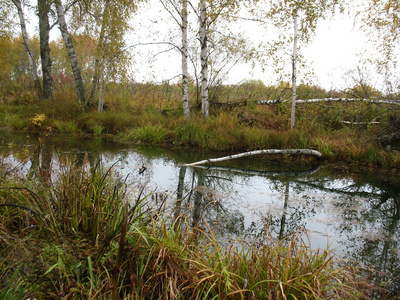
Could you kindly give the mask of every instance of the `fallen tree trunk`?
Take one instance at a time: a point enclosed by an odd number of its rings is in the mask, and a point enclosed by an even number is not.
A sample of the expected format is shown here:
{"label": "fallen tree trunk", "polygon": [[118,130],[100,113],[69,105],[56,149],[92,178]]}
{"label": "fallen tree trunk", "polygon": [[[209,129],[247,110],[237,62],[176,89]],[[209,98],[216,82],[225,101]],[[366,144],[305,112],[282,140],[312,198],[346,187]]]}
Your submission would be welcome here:
{"label": "fallen tree trunk", "polygon": [[[377,104],[389,104],[400,105],[400,101],[396,100],[379,100],[369,99],[347,98],[322,98],[320,99],[296,100],[296,103],[311,103],[332,102],[367,102]],[[268,105],[282,103],[288,102],[291,100],[261,100],[256,102],[258,103],[256,104]]]}
{"label": "fallen tree trunk", "polygon": [[208,159],[188,164],[184,164],[183,166],[189,166],[202,165],[200,164],[219,162],[229,160],[245,157],[254,155],[269,154],[283,154],[281,155],[290,154],[298,154],[313,155],[318,157],[322,157],[321,153],[315,150],[307,149],[264,149],[266,150],[261,150],[251,151],[243,153],[227,156],[218,158]]}

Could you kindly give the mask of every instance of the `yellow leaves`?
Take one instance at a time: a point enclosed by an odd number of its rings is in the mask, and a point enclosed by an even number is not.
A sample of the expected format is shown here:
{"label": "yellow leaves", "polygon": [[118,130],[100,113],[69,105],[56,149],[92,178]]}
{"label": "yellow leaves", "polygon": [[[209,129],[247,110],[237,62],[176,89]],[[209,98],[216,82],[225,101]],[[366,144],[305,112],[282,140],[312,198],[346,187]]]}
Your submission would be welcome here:
{"label": "yellow leaves", "polygon": [[41,128],[46,120],[47,120],[47,118],[45,114],[36,114],[35,117],[32,118],[31,121],[34,126]]}

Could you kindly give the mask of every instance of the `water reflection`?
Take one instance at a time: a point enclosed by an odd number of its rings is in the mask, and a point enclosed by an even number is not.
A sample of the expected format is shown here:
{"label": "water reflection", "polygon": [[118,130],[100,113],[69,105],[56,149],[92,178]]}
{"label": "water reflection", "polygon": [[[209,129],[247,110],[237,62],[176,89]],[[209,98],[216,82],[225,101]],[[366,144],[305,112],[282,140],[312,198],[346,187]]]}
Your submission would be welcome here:
{"label": "water reflection", "polygon": [[[268,238],[282,239],[294,233],[305,232],[309,234],[311,247],[325,247],[329,245],[346,258],[363,264],[385,273],[380,279],[387,280],[394,290],[398,289],[400,281],[399,250],[399,207],[400,201],[398,177],[368,173],[345,173],[323,167],[301,172],[283,171],[263,172],[223,166],[213,166],[208,168],[180,169],[177,193],[177,201],[179,208],[175,213],[183,213],[192,218],[193,226],[205,221],[223,238],[237,238],[260,242]],[[188,179],[184,182],[185,173]],[[185,193],[187,197],[182,200]]]}
{"label": "water reflection", "polygon": [[155,194],[154,201],[166,200],[165,210],[174,218],[184,215],[190,225],[205,230],[209,225],[222,242],[230,242],[236,239],[244,239],[256,243],[263,242],[267,238],[282,239],[295,232],[308,232],[311,247],[326,247],[328,243],[339,253],[348,258],[384,272],[393,291],[400,286],[399,224],[400,214],[400,193],[399,176],[381,174],[377,172],[351,172],[313,165],[309,162],[299,164],[286,164],[277,159],[247,158],[207,167],[183,167],[179,164],[203,159],[211,154],[171,151],[163,149],[142,147],[133,149],[103,141],[77,137],[70,141],[63,137],[30,137],[0,132],[0,151],[3,159],[19,166],[20,172],[47,182],[52,180],[60,162],[70,161],[79,166],[93,167],[94,162],[101,160],[107,166],[115,165],[115,170],[124,178],[128,177],[134,198],[135,191]]}

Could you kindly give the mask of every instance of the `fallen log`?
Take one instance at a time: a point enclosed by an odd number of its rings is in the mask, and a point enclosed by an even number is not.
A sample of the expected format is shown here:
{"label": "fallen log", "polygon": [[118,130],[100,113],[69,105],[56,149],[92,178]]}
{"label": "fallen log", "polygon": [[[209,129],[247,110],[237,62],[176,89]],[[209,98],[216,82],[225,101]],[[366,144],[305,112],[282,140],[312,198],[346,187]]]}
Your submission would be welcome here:
{"label": "fallen log", "polygon": [[[347,98],[322,98],[320,99],[296,100],[296,104],[305,103],[311,103],[332,102],[365,102],[377,104],[381,104],[400,105],[400,101],[398,100],[387,100],[369,99]],[[268,105],[287,102],[292,101],[290,100],[261,100],[256,102],[258,103],[256,104],[264,105]]]}
{"label": "fallen log", "polygon": [[229,160],[245,157],[254,155],[269,154],[280,154],[284,155],[289,154],[298,154],[313,155],[318,157],[322,157],[321,153],[315,150],[309,149],[265,149],[263,150],[259,150],[251,151],[243,153],[217,158],[208,159],[188,164],[184,164],[183,166],[189,166],[202,165],[200,164],[219,162]]}

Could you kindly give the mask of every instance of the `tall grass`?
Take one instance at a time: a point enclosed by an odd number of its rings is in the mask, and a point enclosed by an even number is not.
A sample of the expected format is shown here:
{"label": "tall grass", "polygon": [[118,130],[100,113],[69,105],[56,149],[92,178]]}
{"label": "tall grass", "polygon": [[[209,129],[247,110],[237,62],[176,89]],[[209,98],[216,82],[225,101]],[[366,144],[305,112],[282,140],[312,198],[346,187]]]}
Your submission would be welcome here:
{"label": "tall grass", "polygon": [[356,299],[369,296],[366,291],[372,287],[358,275],[356,269],[347,269],[344,261],[338,261],[334,254],[327,250],[310,250],[296,235],[283,242],[261,241],[257,245],[241,244],[222,248],[206,223],[206,229],[192,228],[184,217],[172,218],[163,214],[161,209],[153,206],[151,199],[138,190],[134,199],[130,198],[126,184],[109,169],[103,169],[99,163],[91,167],[68,164],[63,166],[58,173],[52,175],[52,181],[47,183],[40,179],[30,180],[9,176],[2,179],[0,191],[0,231],[0,254],[2,258],[0,266],[0,282],[3,289],[0,293],[5,297],[23,298],[104,299]]}
{"label": "tall grass", "polygon": [[[290,130],[290,103],[281,103],[269,106],[255,104],[256,98],[289,98],[290,87],[286,82],[276,86],[265,86],[260,82],[253,81],[234,86],[215,86],[210,94],[216,103],[211,103],[210,117],[205,121],[197,108],[198,101],[195,86],[191,86],[191,118],[188,122],[183,116],[180,96],[180,86],[172,84],[110,84],[106,96],[106,110],[100,114],[93,108],[83,109],[77,102],[74,90],[64,86],[57,87],[52,101],[39,101],[33,92],[12,94],[0,107],[0,125],[37,132],[62,132],[76,134],[83,134],[87,133],[123,142],[141,142],[205,150],[234,152],[270,148],[310,148],[322,151],[325,160],[333,162],[354,163],[358,165],[399,168],[400,153],[391,150],[399,150],[399,142],[393,144],[388,154],[386,145],[381,145],[381,137],[398,131],[400,111],[396,106],[379,105],[367,103],[330,103],[298,104],[296,130]],[[321,88],[303,85],[301,98],[324,97],[330,94]],[[37,116],[45,117],[40,123],[36,122]],[[374,120],[381,124],[367,124]],[[342,121],[356,122],[348,124]],[[357,122],[366,122],[364,125]]]}

